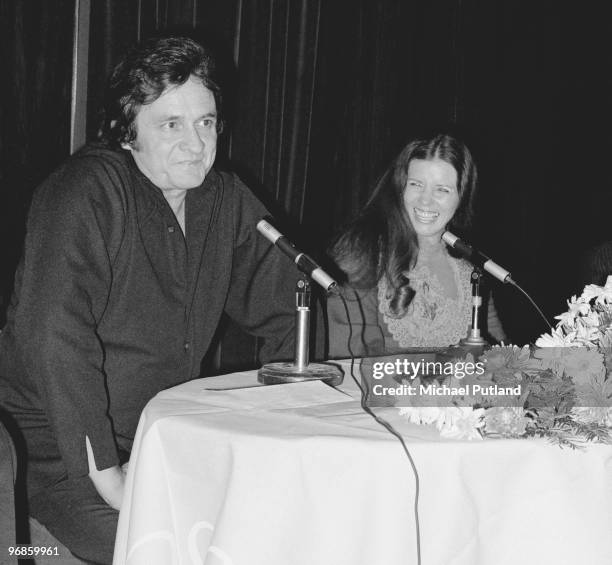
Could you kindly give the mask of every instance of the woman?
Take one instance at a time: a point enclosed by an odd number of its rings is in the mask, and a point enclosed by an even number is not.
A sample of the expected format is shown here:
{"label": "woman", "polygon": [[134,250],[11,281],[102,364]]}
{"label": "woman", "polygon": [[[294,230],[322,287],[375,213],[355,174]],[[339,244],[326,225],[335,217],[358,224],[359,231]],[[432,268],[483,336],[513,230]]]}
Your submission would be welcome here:
{"label": "woman", "polygon": [[[467,335],[471,320],[471,264],[452,256],[441,238],[445,230],[461,234],[471,223],[477,172],[469,150],[463,143],[449,135],[437,135],[433,138],[410,141],[382,177],[361,214],[337,239],[331,249],[331,255],[346,275],[348,283],[344,293],[349,305],[350,325],[344,306],[338,297],[328,301],[328,313],[330,340],[330,357],[343,357],[349,354],[348,341],[351,334],[351,352],[357,356],[383,354],[410,347],[443,347],[455,344]],[[488,331],[498,340],[506,339],[491,303],[489,307]]]}

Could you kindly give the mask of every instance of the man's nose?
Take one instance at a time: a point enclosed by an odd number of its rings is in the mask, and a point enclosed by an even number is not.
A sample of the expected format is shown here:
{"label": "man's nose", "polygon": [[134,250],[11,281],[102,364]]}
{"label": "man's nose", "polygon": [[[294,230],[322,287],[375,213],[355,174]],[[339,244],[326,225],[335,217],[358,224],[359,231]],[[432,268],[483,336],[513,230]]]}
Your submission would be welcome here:
{"label": "man's nose", "polygon": [[191,126],[184,129],[183,136],[181,141],[181,145],[184,150],[187,150],[193,153],[201,153],[204,148],[204,143],[195,127]]}

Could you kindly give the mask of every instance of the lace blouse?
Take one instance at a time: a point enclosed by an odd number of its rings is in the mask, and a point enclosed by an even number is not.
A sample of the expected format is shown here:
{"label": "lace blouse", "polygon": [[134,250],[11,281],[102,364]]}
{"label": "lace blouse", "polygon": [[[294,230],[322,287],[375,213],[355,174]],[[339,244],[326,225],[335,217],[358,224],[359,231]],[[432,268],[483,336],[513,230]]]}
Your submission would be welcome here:
{"label": "lace blouse", "polygon": [[[346,306],[338,296],[328,296],[327,311],[329,338],[329,358],[359,357],[397,353],[408,348],[446,347],[456,344],[467,335],[471,324],[471,278],[472,267],[466,261],[449,257],[457,292],[457,299],[448,298],[443,291],[441,283],[426,266],[419,266],[407,274],[415,295],[404,318],[396,319],[389,316],[389,301],[386,297],[387,286],[385,280],[372,288],[356,288],[349,285],[344,286],[343,294]],[[486,339],[493,338],[496,342],[505,340],[505,333],[497,315],[493,299],[484,300],[483,323],[486,319]]]}
{"label": "lace blouse", "polygon": [[389,304],[390,300],[387,296],[388,287],[385,277],[378,283],[378,308],[387,329],[393,339],[401,348],[410,347],[443,347],[457,343],[467,335],[471,321],[471,287],[470,276],[473,268],[464,261],[449,257],[449,261],[453,272],[457,295],[455,299],[446,296],[438,277],[425,265],[416,267],[406,274],[410,281],[410,287],[416,292],[408,308],[407,312],[401,319],[389,316]]}

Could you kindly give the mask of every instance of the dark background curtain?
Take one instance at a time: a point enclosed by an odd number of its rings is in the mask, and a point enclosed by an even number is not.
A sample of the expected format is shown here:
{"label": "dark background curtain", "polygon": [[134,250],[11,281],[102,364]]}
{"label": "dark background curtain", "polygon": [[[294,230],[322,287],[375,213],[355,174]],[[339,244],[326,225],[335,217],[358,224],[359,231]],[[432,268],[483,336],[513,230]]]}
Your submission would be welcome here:
{"label": "dark background curtain", "polygon": [[74,0],[60,0],[48,2],[42,0],[22,1],[0,0],[0,57],[4,68],[0,95],[0,322],[10,294],[14,272],[21,250],[25,229],[25,220],[33,188],[47,176],[69,153],[72,58],[73,43],[72,32],[74,21]]}
{"label": "dark background curtain", "polygon": [[[94,0],[91,4],[87,135],[94,138],[105,77],[127,45],[166,29],[178,30],[209,42],[218,52],[231,93],[228,99],[230,125],[222,143],[220,161],[234,168],[275,211],[282,226],[305,248],[320,257],[331,235],[361,208],[376,179],[408,138],[426,127],[454,127],[469,143],[481,171],[477,225],[471,241],[508,269],[551,318],[565,309],[565,299],[580,290],[579,263],[585,248],[612,237],[609,217],[612,201],[609,163],[612,95],[610,28],[604,1],[568,6],[557,1],[427,0]],[[6,302],[23,234],[24,212],[34,187],[68,152],[67,138],[74,1],[2,1],[2,52],[8,68],[2,91],[0,149],[0,197],[2,201],[2,294]],[[546,328],[526,299],[513,289],[491,282],[500,314],[513,343],[534,341]],[[216,360],[222,371],[255,363],[257,344],[229,324]]]}

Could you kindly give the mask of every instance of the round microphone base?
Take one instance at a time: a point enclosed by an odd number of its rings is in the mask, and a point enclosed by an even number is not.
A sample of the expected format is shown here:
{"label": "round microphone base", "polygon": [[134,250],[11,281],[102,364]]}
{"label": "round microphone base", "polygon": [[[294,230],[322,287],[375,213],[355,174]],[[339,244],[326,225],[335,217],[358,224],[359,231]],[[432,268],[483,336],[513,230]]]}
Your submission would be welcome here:
{"label": "round microphone base", "polygon": [[483,353],[485,349],[488,345],[488,342],[481,337],[469,336],[463,339],[459,342],[459,346],[465,351],[471,353],[475,357],[479,357]]}
{"label": "round microphone base", "polygon": [[462,345],[474,347],[485,347],[488,343],[484,338],[480,337],[469,336],[469,337],[463,339],[459,342],[461,346]]}
{"label": "round microphone base", "polygon": [[336,386],[342,383],[343,379],[343,373],[337,366],[329,364],[319,363],[313,363],[301,368],[292,363],[286,362],[265,364],[258,372],[258,382],[268,385],[299,382],[315,380],[322,380],[332,386]]}

